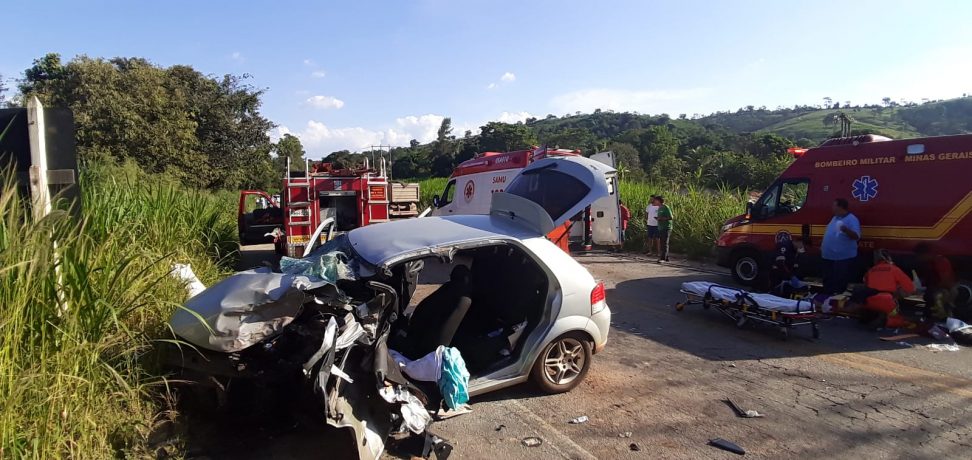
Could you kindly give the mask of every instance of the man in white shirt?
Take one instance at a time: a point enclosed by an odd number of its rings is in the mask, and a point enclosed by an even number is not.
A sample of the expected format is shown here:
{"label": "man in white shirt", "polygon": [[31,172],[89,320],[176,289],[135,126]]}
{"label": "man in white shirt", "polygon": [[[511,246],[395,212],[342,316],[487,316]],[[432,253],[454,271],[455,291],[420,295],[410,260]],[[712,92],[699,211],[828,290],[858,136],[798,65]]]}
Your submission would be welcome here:
{"label": "man in white shirt", "polygon": [[652,254],[653,250],[655,253],[660,254],[659,239],[659,233],[657,215],[659,207],[655,194],[650,197],[649,205],[646,207],[647,229],[647,254]]}

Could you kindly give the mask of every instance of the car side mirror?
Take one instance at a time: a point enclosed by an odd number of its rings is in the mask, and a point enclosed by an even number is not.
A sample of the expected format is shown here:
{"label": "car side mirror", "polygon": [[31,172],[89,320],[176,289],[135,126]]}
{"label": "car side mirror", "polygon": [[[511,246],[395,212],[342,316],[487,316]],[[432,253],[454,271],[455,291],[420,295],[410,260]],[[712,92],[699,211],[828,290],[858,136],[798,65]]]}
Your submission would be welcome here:
{"label": "car side mirror", "polygon": [[752,218],[753,214],[754,207],[754,203],[750,202],[746,202],[746,214],[747,218]]}
{"label": "car side mirror", "polygon": [[438,195],[436,194],[437,195],[433,195],[432,201],[433,207],[434,207],[438,208],[440,199]]}

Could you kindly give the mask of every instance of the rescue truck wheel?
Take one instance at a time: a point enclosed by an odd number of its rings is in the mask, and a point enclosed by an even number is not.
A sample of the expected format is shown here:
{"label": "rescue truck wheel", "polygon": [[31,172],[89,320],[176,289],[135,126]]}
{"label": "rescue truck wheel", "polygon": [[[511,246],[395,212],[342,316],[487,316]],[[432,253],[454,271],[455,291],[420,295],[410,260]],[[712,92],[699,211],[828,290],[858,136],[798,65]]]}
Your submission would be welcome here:
{"label": "rescue truck wheel", "polygon": [[566,392],[571,390],[583,380],[590,367],[592,359],[592,346],[587,337],[580,333],[568,333],[554,340],[543,349],[533,367],[531,375],[533,381],[544,393],[553,394]]}
{"label": "rescue truck wheel", "polygon": [[736,282],[748,286],[755,285],[760,275],[761,269],[757,252],[752,250],[744,250],[735,254],[732,260],[732,276]]}

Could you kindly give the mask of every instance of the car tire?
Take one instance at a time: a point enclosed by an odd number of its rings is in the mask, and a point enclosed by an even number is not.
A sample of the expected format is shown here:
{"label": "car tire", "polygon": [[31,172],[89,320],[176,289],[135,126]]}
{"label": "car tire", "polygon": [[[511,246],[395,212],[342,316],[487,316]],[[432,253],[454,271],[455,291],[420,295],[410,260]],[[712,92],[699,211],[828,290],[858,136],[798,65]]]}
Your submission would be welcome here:
{"label": "car tire", "polygon": [[732,277],[738,283],[747,286],[752,286],[756,284],[762,272],[762,267],[759,260],[759,256],[757,252],[752,250],[737,251],[733,256],[731,266]]}
{"label": "car tire", "polygon": [[532,379],[542,392],[552,394],[568,392],[580,384],[589,370],[593,356],[591,343],[587,337],[580,333],[568,333],[557,338],[547,345],[542,351],[534,364],[531,374]]}

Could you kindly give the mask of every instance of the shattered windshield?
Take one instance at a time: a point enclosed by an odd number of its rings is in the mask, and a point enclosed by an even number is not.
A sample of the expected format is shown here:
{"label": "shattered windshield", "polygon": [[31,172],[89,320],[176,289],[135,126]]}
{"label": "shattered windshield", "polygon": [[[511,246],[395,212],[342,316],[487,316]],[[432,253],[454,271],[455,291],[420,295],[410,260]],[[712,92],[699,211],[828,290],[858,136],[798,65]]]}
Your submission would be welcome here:
{"label": "shattered windshield", "polygon": [[282,257],[280,261],[280,268],[283,273],[293,275],[306,276],[313,282],[320,282],[335,283],[340,280],[354,280],[359,278],[362,262],[352,247],[347,234],[341,234],[328,241],[303,258]]}

